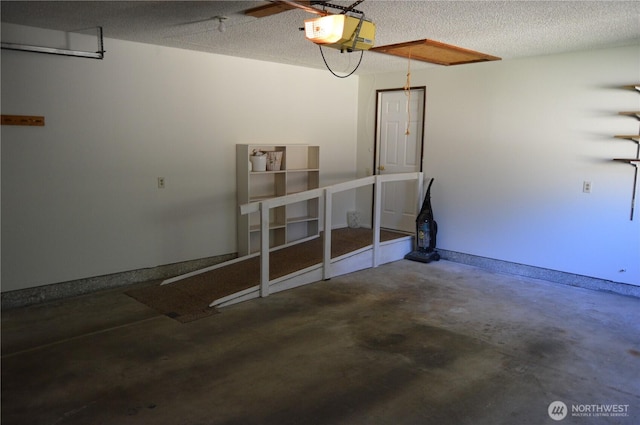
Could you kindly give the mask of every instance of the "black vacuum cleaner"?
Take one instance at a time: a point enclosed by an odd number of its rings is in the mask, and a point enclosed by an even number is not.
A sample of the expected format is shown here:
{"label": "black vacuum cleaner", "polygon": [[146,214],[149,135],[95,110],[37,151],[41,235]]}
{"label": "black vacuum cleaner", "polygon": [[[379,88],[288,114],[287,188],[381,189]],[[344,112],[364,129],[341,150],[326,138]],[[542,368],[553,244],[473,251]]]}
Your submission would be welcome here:
{"label": "black vacuum cleaner", "polygon": [[436,249],[437,222],[434,219],[431,205],[430,192],[434,179],[432,178],[429,184],[423,203],[422,207],[416,219],[416,249],[405,255],[404,259],[426,263],[439,260],[440,256]]}

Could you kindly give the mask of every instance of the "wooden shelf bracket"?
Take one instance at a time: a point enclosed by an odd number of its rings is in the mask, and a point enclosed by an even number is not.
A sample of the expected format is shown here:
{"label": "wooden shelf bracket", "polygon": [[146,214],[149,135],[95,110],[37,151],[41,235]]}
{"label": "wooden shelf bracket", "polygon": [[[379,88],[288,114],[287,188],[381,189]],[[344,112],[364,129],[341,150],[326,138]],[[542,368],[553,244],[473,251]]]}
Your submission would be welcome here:
{"label": "wooden shelf bracket", "polygon": [[[638,177],[638,169],[640,165],[640,128],[638,134],[639,135],[614,135],[615,138],[628,140],[633,142],[637,145],[635,158],[613,158],[614,161],[626,163],[632,165],[634,168],[634,174],[632,188],[631,206],[630,215],[630,220],[633,221]],[[640,121],[640,111],[625,111],[623,112],[619,112],[619,115],[634,117]],[[640,93],[640,84],[634,84],[632,85],[628,85],[622,86],[623,89],[634,90]]]}
{"label": "wooden shelf bracket", "polygon": [[640,120],[640,111],[626,111],[622,112],[619,112],[619,115],[634,117]]}

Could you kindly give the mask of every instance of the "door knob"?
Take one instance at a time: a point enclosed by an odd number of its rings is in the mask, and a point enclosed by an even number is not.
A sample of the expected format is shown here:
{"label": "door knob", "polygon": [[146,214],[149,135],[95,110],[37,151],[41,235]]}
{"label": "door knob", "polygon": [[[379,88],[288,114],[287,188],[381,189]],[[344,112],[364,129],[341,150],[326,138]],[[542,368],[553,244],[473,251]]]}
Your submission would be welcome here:
{"label": "door knob", "polygon": [[385,166],[384,165],[380,165],[378,168],[379,171],[383,171],[385,170]]}

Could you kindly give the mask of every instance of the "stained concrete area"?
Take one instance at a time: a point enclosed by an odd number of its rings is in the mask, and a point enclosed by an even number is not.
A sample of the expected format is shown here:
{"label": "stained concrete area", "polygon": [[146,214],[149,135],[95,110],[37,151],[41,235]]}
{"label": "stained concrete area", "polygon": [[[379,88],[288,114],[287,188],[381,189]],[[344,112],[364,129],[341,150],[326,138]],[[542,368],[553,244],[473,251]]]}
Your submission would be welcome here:
{"label": "stained concrete area", "polygon": [[[199,425],[210,424],[477,424],[640,424],[640,299],[494,273],[446,261],[424,264],[404,260],[222,309],[221,313],[185,324],[163,316],[117,290],[2,312],[2,425],[114,424]],[[561,421],[552,420],[547,407],[556,400],[565,403],[569,414]],[[585,416],[586,406],[618,406],[616,414]],[[570,412],[575,408],[584,410],[579,417]]]}

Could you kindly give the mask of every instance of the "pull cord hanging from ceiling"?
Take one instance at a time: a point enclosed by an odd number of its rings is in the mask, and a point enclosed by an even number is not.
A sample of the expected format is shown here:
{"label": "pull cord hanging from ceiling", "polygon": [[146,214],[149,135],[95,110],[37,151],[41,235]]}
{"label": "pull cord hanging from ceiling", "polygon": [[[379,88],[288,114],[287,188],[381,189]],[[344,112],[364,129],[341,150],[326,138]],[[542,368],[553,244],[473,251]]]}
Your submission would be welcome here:
{"label": "pull cord hanging from ceiling", "polygon": [[405,93],[407,96],[407,114],[408,118],[406,131],[404,135],[410,135],[411,111],[411,53],[411,49],[409,49],[408,60],[408,68],[406,82],[403,88]]}

